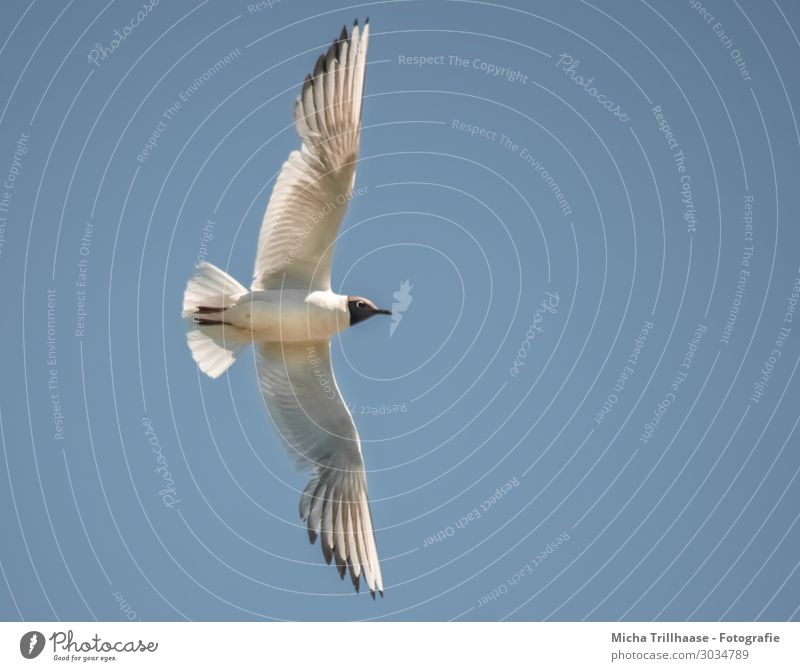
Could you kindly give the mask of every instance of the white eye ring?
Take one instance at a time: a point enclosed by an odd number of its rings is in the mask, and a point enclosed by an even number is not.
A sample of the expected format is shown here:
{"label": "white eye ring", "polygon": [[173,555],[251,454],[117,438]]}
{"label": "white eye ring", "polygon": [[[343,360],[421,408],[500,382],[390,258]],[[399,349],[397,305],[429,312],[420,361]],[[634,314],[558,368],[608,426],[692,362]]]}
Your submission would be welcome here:
{"label": "white eye ring", "polygon": [[357,308],[361,309],[365,307],[365,305],[364,301],[360,300],[356,303]]}

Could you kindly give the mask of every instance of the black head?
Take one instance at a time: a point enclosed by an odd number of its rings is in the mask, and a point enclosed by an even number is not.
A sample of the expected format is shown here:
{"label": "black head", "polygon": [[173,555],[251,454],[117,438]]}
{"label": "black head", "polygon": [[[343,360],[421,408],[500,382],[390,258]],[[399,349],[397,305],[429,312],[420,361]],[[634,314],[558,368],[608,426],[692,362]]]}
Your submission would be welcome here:
{"label": "black head", "polygon": [[370,300],[362,297],[354,296],[348,296],[348,308],[350,319],[350,326],[354,325],[371,317],[377,314],[391,315],[391,311],[379,308]]}

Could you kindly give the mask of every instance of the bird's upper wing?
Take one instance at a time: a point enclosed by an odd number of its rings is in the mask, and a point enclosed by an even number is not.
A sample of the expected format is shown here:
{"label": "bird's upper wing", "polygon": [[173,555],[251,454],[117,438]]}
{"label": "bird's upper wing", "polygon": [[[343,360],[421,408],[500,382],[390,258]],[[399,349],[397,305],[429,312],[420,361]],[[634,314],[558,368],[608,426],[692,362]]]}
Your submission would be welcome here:
{"label": "bird's upper wing", "polygon": [[359,589],[359,579],[362,575],[374,598],[375,590],[384,593],[367,495],[366,479],[357,430],[337,386],[331,366],[329,341],[311,341],[304,343],[261,343],[259,347],[258,370],[262,394],[272,421],[285,444],[299,466],[313,469],[313,474],[301,497],[300,516],[307,524],[311,543],[319,536],[324,556],[328,563],[335,559],[342,579],[348,568],[355,588]]}
{"label": "bird's upper wing", "polygon": [[340,36],[316,62],[313,74],[307,75],[294,107],[295,127],[302,140],[301,150],[292,152],[282,168],[265,213],[260,233],[252,286],[253,290],[277,289],[294,287],[309,290],[330,290],[330,268],[333,245],[348,204],[354,182],[360,135],[362,99],[369,28],[368,22],[361,31],[356,22],[349,37],[344,27]]}

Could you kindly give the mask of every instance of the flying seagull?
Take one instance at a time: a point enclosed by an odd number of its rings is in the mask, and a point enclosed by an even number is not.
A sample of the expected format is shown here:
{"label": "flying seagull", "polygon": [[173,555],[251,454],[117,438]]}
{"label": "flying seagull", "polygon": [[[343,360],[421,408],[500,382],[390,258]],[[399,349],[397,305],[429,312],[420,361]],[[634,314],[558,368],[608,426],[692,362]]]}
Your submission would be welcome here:
{"label": "flying seagull", "polygon": [[345,27],[305,80],[294,105],[294,123],[303,145],[283,165],[264,216],[258,242],[253,279],[249,291],[231,276],[207,262],[198,266],[184,293],[183,316],[189,324],[187,339],[195,363],[213,379],[225,372],[247,344],[254,343],[261,390],[271,421],[299,467],[313,470],[299,505],[300,517],[306,523],[311,544],[319,537],[326,562],[335,561],[342,579],[348,570],[357,592],[362,578],[375,599],[375,592],[384,592],[368,500],[366,478],[357,428],[336,384],[331,364],[330,337],[377,314],[392,314],[364,297],[335,294],[331,289],[331,259],[333,247],[353,189],[360,137],[362,100],[369,29],[368,21],[361,30],[356,20],[349,36]]}

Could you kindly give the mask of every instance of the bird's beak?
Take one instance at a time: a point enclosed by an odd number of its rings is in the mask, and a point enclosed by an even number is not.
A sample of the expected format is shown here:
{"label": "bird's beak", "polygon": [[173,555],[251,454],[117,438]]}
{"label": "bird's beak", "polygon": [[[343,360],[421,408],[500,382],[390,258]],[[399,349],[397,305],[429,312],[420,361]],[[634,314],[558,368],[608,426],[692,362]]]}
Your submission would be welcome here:
{"label": "bird's beak", "polygon": [[392,315],[392,314],[391,310],[383,309],[377,309],[374,314]]}

